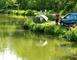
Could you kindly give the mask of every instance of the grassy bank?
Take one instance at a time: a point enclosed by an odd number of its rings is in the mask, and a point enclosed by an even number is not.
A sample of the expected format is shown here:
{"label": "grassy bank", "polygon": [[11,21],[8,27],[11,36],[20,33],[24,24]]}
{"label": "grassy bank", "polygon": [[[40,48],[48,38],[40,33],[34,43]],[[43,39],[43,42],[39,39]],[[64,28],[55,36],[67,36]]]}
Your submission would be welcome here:
{"label": "grassy bank", "polygon": [[9,14],[22,15],[30,16],[34,16],[38,14],[40,14],[40,12],[35,10],[29,10],[31,9],[27,10],[12,10],[0,9],[0,13],[5,13]]}
{"label": "grassy bank", "polygon": [[[36,10],[29,10],[31,9],[25,10],[12,10],[0,9],[0,13],[4,14],[2,13],[7,14],[12,14],[16,15],[29,16],[35,16],[41,14],[41,12]],[[44,12],[42,13],[48,17],[48,20],[52,21],[50,20],[55,20],[55,15],[54,14],[56,13],[51,10],[50,10],[46,12]]]}
{"label": "grassy bank", "polygon": [[73,28],[65,33],[65,38],[69,40],[69,41],[76,42],[77,42],[77,29],[75,28]]}
{"label": "grassy bank", "polygon": [[54,24],[50,23],[51,21],[46,22],[41,24],[39,23],[40,24],[36,23],[35,23],[31,20],[27,21],[26,21],[23,26],[24,29],[27,29],[35,32],[44,33],[57,36],[62,35],[66,32],[66,29],[61,27],[62,26],[57,26]]}
{"label": "grassy bank", "polygon": [[[39,23],[35,23],[31,20],[27,21],[25,21],[24,25],[21,26],[26,30],[29,30],[35,32],[42,33],[55,36],[63,37],[70,41],[77,42],[77,29],[75,28],[70,29],[67,27],[65,27],[57,26],[50,21],[43,23],[39,24],[41,23],[37,24]],[[50,24],[50,22],[51,22],[51,23]]]}
{"label": "grassy bank", "polygon": [[[26,20],[24,23],[23,25],[23,23],[21,24],[24,29],[26,29],[36,32],[48,34],[56,36],[62,36],[66,38],[68,40],[77,42],[77,29],[74,29],[74,28],[70,30],[67,31],[67,28],[69,27],[65,27],[57,26],[51,22],[51,20],[56,20],[55,19],[55,16],[52,14],[50,14],[55,12],[49,11],[44,14],[50,19],[47,20],[50,20],[50,21],[49,21],[45,23],[40,24],[36,23],[35,23],[31,20]],[[41,11],[31,10],[9,10],[1,9],[0,12],[1,13],[13,14],[17,15],[28,16],[35,16],[41,13],[39,12]],[[61,13],[62,13],[62,12],[61,11]],[[20,21],[20,23],[21,23],[21,22]]]}

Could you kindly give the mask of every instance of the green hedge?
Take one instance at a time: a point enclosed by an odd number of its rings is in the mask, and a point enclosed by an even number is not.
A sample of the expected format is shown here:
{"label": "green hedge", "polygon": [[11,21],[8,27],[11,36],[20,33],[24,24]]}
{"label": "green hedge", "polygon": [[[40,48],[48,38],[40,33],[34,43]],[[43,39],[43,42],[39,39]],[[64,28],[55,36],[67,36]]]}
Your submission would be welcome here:
{"label": "green hedge", "polygon": [[75,28],[70,29],[72,30],[67,30],[68,26],[67,28],[65,27],[58,26],[54,25],[47,25],[49,24],[45,25],[47,24],[44,25],[40,24],[36,23],[38,24],[35,23],[31,20],[27,21],[26,21],[23,26],[25,28],[29,28],[27,29],[35,32],[44,33],[50,35],[58,36],[62,36],[68,40],[70,41],[77,42],[77,29]]}
{"label": "green hedge", "polygon": [[23,27],[23,29],[28,30],[35,32],[43,33],[46,34],[50,35],[59,36],[63,37],[70,41],[77,42],[77,29],[75,28],[70,29],[72,30],[68,30],[67,31],[68,27],[64,27],[53,25],[46,24],[42,23],[34,23],[33,20],[26,20],[22,25],[21,23],[21,27]]}
{"label": "green hedge", "polygon": [[70,41],[77,42],[77,29],[75,28],[74,28],[70,30],[65,33],[65,38]]}
{"label": "green hedge", "polygon": [[[1,13],[13,14],[18,15],[31,16],[35,16],[40,14],[40,11],[34,10],[29,10],[31,9],[25,10],[11,10],[1,9],[0,12]],[[54,11],[50,10],[45,13],[45,14],[48,18],[48,20],[55,20],[55,15],[53,15]]]}
{"label": "green hedge", "polygon": [[27,10],[9,10],[1,9],[0,12],[1,13],[13,14],[20,15],[33,16],[40,14],[40,12],[35,10],[29,10],[31,9]]}
{"label": "green hedge", "polygon": [[34,23],[31,19],[31,21],[26,21],[23,26],[25,30],[26,29],[36,32],[43,32],[44,33],[53,35],[57,36],[62,35],[66,32],[66,29],[62,29],[60,26],[52,25],[44,25],[40,24],[36,23],[38,24]]}
{"label": "green hedge", "polygon": [[48,17],[48,20],[53,21],[55,20],[55,15],[49,14],[45,15]]}

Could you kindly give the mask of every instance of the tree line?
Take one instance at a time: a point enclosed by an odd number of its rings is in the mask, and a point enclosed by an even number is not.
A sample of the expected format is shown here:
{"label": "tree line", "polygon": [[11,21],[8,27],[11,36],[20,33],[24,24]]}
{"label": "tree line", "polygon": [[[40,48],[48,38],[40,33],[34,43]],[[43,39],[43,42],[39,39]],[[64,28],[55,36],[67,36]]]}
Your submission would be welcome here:
{"label": "tree line", "polygon": [[52,10],[57,12],[63,10],[67,11],[68,12],[72,11],[70,12],[74,11],[75,13],[77,9],[77,3],[76,5],[77,1],[77,0],[0,0],[0,9],[19,9],[24,10],[28,9],[35,10],[44,10],[42,9]]}

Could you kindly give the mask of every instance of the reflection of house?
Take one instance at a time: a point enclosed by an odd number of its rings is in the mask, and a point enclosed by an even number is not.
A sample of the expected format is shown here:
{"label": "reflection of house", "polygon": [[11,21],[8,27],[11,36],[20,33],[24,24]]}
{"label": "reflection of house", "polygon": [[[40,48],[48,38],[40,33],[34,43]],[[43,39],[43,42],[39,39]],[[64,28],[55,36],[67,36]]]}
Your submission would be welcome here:
{"label": "reflection of house", "polygon": [[46,15],[40,14],[42,15],[37,15],[34,19],[35,24],[36,23],[40,23],[44,22],[48,20],[48,17],[44,16]]}

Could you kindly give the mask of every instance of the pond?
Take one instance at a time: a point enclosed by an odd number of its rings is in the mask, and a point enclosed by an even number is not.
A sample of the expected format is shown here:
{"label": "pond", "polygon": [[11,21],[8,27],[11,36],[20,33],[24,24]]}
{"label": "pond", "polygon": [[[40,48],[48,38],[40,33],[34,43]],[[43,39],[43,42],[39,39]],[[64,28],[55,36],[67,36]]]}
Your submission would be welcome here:
{"label": "pond", "polygon": [[[0,60],[75,60],[77,59],[75,55],[73,54],[77,52],[77,48],[76,45],[72,45],[71,42],[66,41],[64,38],[59,37],[55,37],[51,35],[47,35],[43,34],[34,33],[30,31],[25,30],[25,32],[23,29],[19,28],[18,27],[15,23],[18,21],[26,20],[27,17],[23,16],[25,17],[19,16],[10,15],[4,14],[0,14]],[[73,50],[71,49],[75,49],[75,51]],[[73,51],[75,52],[72,52]]]}

